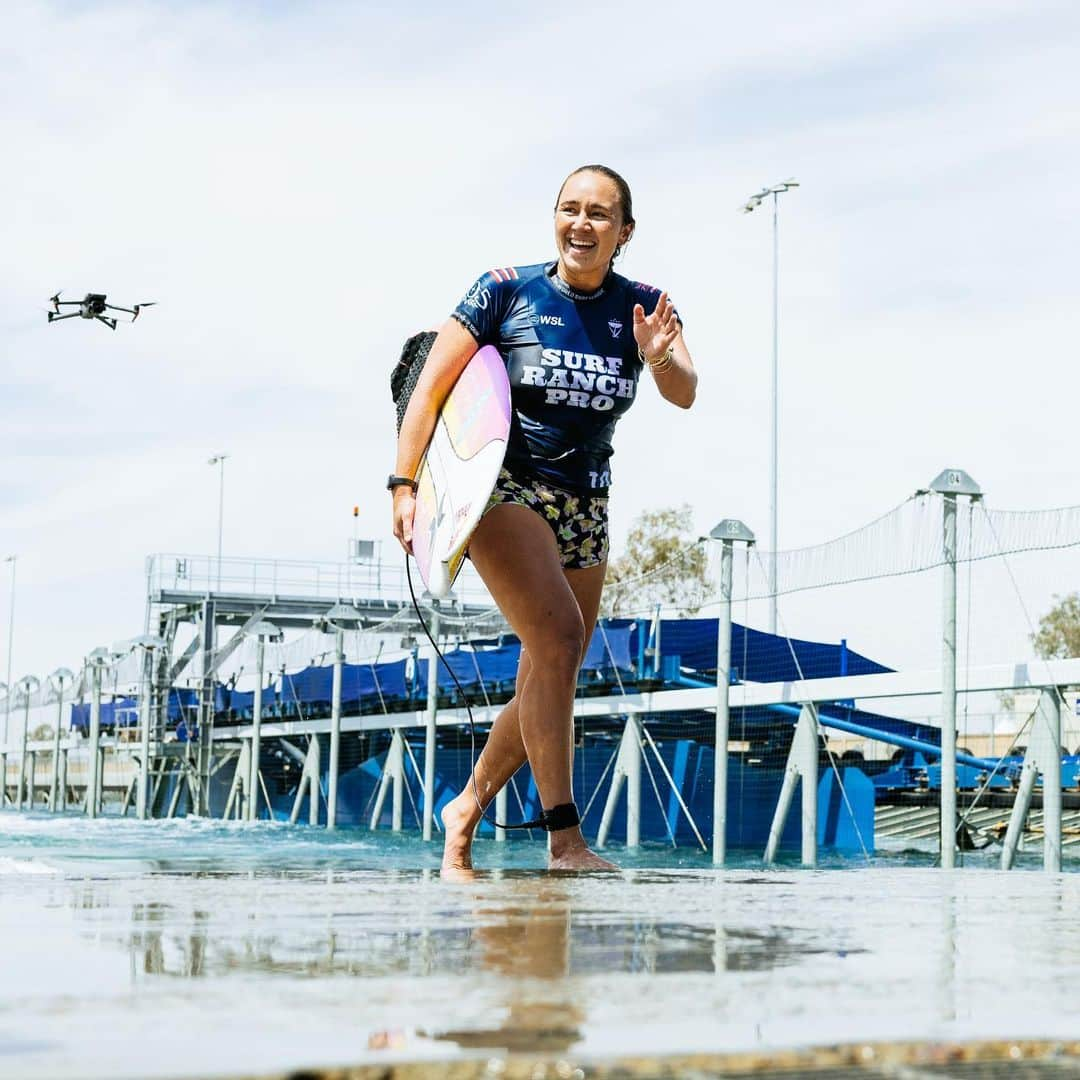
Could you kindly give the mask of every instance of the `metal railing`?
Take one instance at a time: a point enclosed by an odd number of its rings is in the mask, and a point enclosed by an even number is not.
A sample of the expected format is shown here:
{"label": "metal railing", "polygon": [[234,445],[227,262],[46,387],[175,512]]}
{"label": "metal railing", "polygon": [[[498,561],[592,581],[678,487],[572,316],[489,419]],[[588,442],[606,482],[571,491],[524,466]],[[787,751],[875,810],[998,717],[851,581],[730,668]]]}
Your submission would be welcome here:
{"label": "metal railing", "polygon": [[[382,559],[379,547],[372,561],[333,562],[231,557],[221,558],[199,554],[160,553],[147,557],[147,587],[151,595],[163,592],[188,593],[199,596],[218,594],[305,598],[401,602],[409,597],[403,557]],[[493,605],[491,598],[470,563],[466,563],[452,591],[458,602],[473,605]],[[419,594],[423,584],[414,568],[413,583]]]}

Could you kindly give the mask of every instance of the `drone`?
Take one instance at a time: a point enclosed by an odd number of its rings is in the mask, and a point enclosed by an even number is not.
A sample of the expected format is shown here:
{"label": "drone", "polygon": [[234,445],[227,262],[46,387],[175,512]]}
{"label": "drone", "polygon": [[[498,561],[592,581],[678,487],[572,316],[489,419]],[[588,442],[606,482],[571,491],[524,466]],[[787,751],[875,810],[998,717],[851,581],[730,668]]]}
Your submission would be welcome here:
{"label": "drone", "polygon": [[[77,316],[84,319],[97,319],[115,331],[118,321],[117,317],[106,314],[106,310],[122,312],[132,315],[131,323],[136,320],[142,308],[154,305],[155,302],[145,302],[136,304],[129,308],[106,304],[106,294],[88,293],[83,300],[62,301],[59,292],[49,299],[53,306],[53,310],[47,312],[48,322],[59,321]],[[61,314],[60,306],[75,306],[78,310]]]}

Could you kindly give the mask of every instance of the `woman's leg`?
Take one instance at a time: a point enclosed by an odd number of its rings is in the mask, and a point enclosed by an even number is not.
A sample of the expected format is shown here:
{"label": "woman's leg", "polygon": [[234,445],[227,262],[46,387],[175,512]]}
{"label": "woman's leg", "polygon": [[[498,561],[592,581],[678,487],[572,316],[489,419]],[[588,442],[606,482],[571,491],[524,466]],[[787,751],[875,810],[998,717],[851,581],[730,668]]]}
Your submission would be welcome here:
{"label": "woman's leg", "polygon": [[[476,793],[485,810],[497,793],[528,759],[521,733],[518,700],[531,669],[531,658],[523,647],[516,679],[515,694],[499,713],[491,728],[484,748],[475,765],[474,771],[463,791],[443,808],[444,842],[443,869],[471,869],[471,845],[474,832],[481,819]],[[563,574],[579,607],[585,630],[583,651],[578,663],[579,668],[597,621],[607,562],[585,569],[564,570]]]}
{"label": "woman's leg", "polygon": [[[505,503],[492,509],[482,521],[470,545],[470,557],[501,610],[520,639],[530,664],[515,698],[520,733],[544,809],[571,801],[572,710],[578,669],[586,641],[583,612],[560,564],[555,538],[544,520],[531,509]],[[504,711],[496,744],[485,766],[491,770],[481,790],[490,796],[520,765],[520,753],[511,733],[511,715]],[[586,849],[578,827],[551,833],[551,865],[568,867],[609,866]],[[594,608],[602,582],[602,569],[596,567],[582,583]]]}

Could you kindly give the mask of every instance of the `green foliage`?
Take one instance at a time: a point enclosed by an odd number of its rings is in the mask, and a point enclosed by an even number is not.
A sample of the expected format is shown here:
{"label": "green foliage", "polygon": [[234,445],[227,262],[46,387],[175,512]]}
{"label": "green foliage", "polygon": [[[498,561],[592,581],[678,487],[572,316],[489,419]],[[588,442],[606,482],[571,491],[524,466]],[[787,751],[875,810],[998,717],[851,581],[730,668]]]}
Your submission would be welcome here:
{"label": "green foliage", "polygon": [[32,741],[43,741],[51,737],[55,731],[55,727],[47,723],[41,723],[29,732],[29,739]]}
{"label": "green foliage", "polygon": [[706,549],[693,534],[692,507],[685,505],[648,511],[638,516],[631,527],[623,554],[609,563],[605,584],[604,611],[607,615],[646,613],[658,604],[679,609],[686,614],[695,615],[709,593]]}
{"label": "green foliage", "polygon": [[1074,592],[1062,597],[1055,595],[1054,600],[1058,602],[1045,614],[1040,618],[1038,632],[1032,636],[1032,642],[1038,655],[1047,659],[1067,658],[1080,656],[1080,595]]}

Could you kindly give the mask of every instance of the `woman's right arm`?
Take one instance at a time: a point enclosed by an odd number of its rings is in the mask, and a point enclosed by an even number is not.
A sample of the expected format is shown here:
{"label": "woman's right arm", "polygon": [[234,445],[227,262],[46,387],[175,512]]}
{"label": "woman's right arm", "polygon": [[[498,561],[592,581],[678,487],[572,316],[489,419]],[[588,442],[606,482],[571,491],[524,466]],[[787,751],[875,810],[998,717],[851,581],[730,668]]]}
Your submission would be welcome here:
{"label": "woman's right arm", "polygon": [[[406,410],[398,438],[395,475],[415,478],[422,458],[433,433],[438,413],[465,366],[478,347],[477,339],[456,319],[450,318],[441,327],[431,349]],[[395,536],[407,552],[411,553],[412,529],[415,501],[414,493],[408,486],[398,486],[393,492],[393,530]]]}

